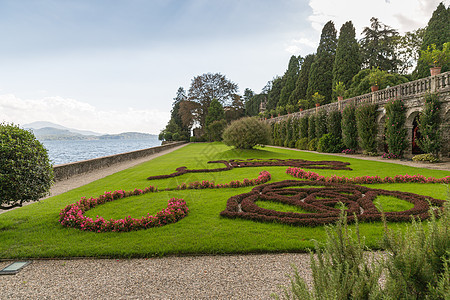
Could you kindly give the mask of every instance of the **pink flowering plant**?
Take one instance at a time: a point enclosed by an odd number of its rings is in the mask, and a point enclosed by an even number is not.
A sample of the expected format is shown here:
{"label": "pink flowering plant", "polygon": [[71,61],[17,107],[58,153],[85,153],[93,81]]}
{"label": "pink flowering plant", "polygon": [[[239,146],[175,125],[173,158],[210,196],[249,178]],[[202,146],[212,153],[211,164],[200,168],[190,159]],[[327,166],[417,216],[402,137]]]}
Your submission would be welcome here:
{"label": "pink flowering plant", "polygon": [[335,175],[326,177],[310,171],[306,171],[302,169],[298,168],[287,168],[286,173],[300,179],[304,179],[316,181],[321,181],[338,183],[347,184],[345,183],[364,184],[389,183],[439,183],[450,184],[450,175],[442,178],[426,177],[420,174],[414,175],[397,175],[393,177],[386,177],[382,178],[378,176],[367,176],[353,177],[349,178],[344,176],[337,176]]}

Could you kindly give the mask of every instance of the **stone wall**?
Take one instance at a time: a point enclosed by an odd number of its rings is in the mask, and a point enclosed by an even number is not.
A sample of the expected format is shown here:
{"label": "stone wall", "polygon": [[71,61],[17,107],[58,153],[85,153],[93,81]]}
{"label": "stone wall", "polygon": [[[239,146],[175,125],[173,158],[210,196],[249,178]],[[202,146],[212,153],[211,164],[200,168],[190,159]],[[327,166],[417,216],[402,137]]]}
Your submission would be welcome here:
{"label": "stone wall", "polygon": [[432,76],[414,81],[370,93],[351,98],[310,109],[265,120],[270,123],[282,121],[290,117],[295,118],[299,118],[310,115],[322,110],[326,110],[328,112],[338,110],[342,111],[346,105],[353,105],[357,106],[366,103],[377,103],[379,114],[377,118],[378,126],[378,133],[377,137],[378,143],[378,149],[382,154],[385,150],[384,139],[384,131],[385,113],[384,106],[389,99],[402,99],[407,109],[406,114],[407,119],[405,124],[408,134],[409,147],[406,152],[406,156],[412,156],[412,141],[413,125],[414,119],[422,109],[424,102],[424,94],[431,92],[438,92],[440,97],[441,105],[441,120],[442,146],[441,155],[450,157],[450,72],[446,72],[435,76]]}
{"label": "stone wall", "polygon": [[123,162],[137,159],[149,156],[156,153],[178,146],[186,142],[174,142],[172,143],[145,149],[108,156],[93,159],[82,161],[65,164],[57,165],[53,167],[55,179],[55,182],[67,179],[71,177],[76,175],[80,175],[86,173],[110,166],[115,164]]}

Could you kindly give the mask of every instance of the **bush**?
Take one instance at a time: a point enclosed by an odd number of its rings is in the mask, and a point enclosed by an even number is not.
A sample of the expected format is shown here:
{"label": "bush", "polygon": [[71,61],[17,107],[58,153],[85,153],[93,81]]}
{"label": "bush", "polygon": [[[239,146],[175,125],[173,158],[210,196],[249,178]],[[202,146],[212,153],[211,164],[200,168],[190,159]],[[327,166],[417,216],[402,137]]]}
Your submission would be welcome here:
{"label": "bush", "polygon": [[342,119],[341,123],[342,131],[343,142],[346,148],[349,149],[356,150],[358,145],[357,135],[356,114],[355,106],[349,105],[344,108],[342,115]]}
{"label": "bush", "polygon": [[325,134],[327,133],[327,114],[325,110],[322,110],[318,112],[315,119],[315,137],[319,139]]}
{"label": "bush", "polygon": [[299,137],[300,139],[304,138],[308,138],[308,117],[301,117],[299,123],[300,121],[299,128]]}
{"label": "bush", "polygon": [[407,149],[408,145],[406,138],[407,136],[407,131],[405,127],[406,116],[405,113],[405,108],[402,101],[397,99],[389,101],[385,106],[386,114],[386,141],[388,146],[389,154],[393,154],[397,158],[403,157],[403,152]]}
{"label": "bush", "polygon": [[251,117],[247,117],[235,121],[230,124],[225,130],[223,134],[223,140],[227,145],[242,149],[250,149],[259,144],[270,144],[270,129],[269,125]]}
{"label": "bush", "polygon": [[438,157],[437,157],[432,154],[420,154],[415,156],[411,159],[414,161],[429,161],[427,162],[435,163],[440,161]]}
{"label": "bush", "polygon": [[376,119],[377,111],[377,104],[366,104],[359,107],[356,111],[357,129],[360,140],[360,145],[362,149],[367,152],[377,153],[376,143],[377,127]]}
{"label": "bush", "polygon": [[179,141],[181,137],[179,133],[177,132],[172,135],[172,139],[175,141]]}
{"label": "bush", "polygon": [[308,137],[309,141],[310,141],[316,137],[315,124],[315,122],[316,116],[313,114],[309,116],[308,121]]}
{"label": "bush", "polygon": [[20,206],[25,202],[36,201],[48,194],[53,180],[53,169],[48,156],[47,151],[39,141],[35,137],[31,131],[24,130],[13,124],[0,123],[0,209],[9,209],[13,207]]}
{"label": "bush", "polygon": [[333,111],[328,114],[327,121],[327,129],[328,133],[330,133],[336,138],[340,140],[342,139],[341,122],[342,116],[340,112],[341,111]]}
{"label": "bush", "polygon": [[314,138],[308,142],[308,150],[312,151],[316,151],[317,149],[317,138]]}
{"label": "bush", "polygon": [[437,157],[439,153],[441,146],[441,133],[439,127],[441,122],[439,114],[440,112],[440,106],[439,97],[437,93],[432,94],[425,94],[425,103],[423,111],[419,114],[419,130],[421,137],[417,141],[417,143],[422,150],[426,153],[432,153]]}
{"label": "bush", "polygon": [[344,147],[339,137],[335,137],[333,134],[329,133],[324,135],[319,139],[319,140],[317,144],[317,151],[321,152],[330,153],[338,153],[342,151]]}
{"label": "bush", "polygon": [[[316,244],[317,257],[311,252],[311,266],[313,278],[312,287],[310,291],[305,281],[294,267],[294,273],[290,281],[290,288],[284,288],[284,299],[450,299],[450,271],[449,267],[450,259],[450,202],[448,200],[440,214],[441,220],[437,221],[434,213],[430,211],[431,218],[426,227],[419,221],[413,220],[412,224],[407,226],[405,230],[394,232],[389,231],[384,220],[385,230],[381,244],[387,252],[386,259],[380,258],[367,259],[365,252],[366,248],[359,235],[358,222],[354,233],[348,228],[346,216],[342,214],[340,219],[335,226],[326,226],[326,241],[323,249]],[[386,284],[382,286],[379,279],[383,270],[386,270]],[[279,295],[273,295],[277,300]]]}
{"label": "bush", "polygon": [[298,149],[304,150],[308,150],[308,138],[306,137],[299,139],[296,143],[295,147]]}
{"label": "bush", "polygon": [[[226,120],[222,119],[223,120],[217,120],[210,123],[206,128],[206,132],[209,141],[221,141],[222,139],[222,135],[227,125]],[[175,140],[175,135],[173,137]]]}

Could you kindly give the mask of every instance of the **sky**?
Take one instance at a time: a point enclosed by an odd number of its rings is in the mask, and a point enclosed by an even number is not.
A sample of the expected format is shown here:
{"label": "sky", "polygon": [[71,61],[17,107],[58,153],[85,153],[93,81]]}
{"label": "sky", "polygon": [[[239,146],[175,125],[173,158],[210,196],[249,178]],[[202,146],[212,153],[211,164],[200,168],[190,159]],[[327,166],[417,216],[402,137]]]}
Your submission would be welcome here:
{"label": "sky", "polygon": [[[426,26],[440,0],[201,0],[0,0],[0,121],[22,125],[37,121],[48,121],[68,127],[105,133],[118,133],[130,131],[158,134],[168,122],[173,101],[179,86],[188,91],[192,78],[207,73],[221,73],[238,85],[241,96],[247,87],[258,93],[275,76],[284,74],[291,55],[307,55],[316,51],[324,24],[330,20],[334,22],[337,32],[346,21],[352,20],[359,39],[363,28],[370,25],[370,18],[375,17],[402,33]],[[448,7],[450,0],[443,3]]]}

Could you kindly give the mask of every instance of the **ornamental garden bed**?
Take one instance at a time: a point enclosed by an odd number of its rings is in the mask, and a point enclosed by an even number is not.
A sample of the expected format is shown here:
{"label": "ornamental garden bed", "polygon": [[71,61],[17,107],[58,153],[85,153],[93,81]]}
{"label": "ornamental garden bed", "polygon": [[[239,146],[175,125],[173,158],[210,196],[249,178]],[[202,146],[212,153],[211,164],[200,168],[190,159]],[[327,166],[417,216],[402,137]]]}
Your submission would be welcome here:
{"label": "ornamental garden bed", "polygon": [[[342,190],[316,180],[297,186],[275,186],[293,180],[306,182],[304,178],[296,178],[286,172],[289,166],[309,172],[314,173],[325,178],[355,178],[360,177],[399,178],[408,174],[440,179],[449,176],[448,172],[415,168],[382,162],[366,161],[344,157],[332,157],[318,154],[271,148],[261,148],[253,150],[234,150],[220,143],[206,144],[192,144],[176,151],[60,195],[0,215],[0,258],[73,257],[147,257],[165,255],[239,253],[306,251],[314,246],[314,241],[325,241],[324,227],[319,224],[315,226],[294,226],[275,221],[267,221],[221,216],[221,212],[226,210],[229,199],[271,186],[272,190],[266,190],[265,194],[292,200],[308,190],[312,203],[321,197],[327,200],[319,205],[312,205],[334,216],[341,202],[350,211],[358,211],[358,207],[367,207],[367,220],[360,223],[360,230],[370,248],[378,250],[383,226],[378,220],[379,214],[369,202],[356,205],[358,192],[373,197],[372,203],[390,204],[388,211],[394,216],[403,215],[402,211],[414,210],[419,215],[425,212],[424,200],[436,199],[434,205],[438,206],[447,196],[447,185],[441,183],[399,182],[394,180],[387,183],[356,184],[339,184]],[[100,233],[96,230],[83,230],[79,227],[66,227],[60,224],[60,213],[64,208],[77,203],[84,196],[86,200],[99,198],[106,191],[129,191],[128,197],[122,197],[93,206],[80,212],[88,220],[102,219],[103,225],[109,220],[140,220],[148,216],[156,216],[167,208],[169,199],[183,199],[174,201],[184,208],[183,201],[189,212],[162,226],[154,226],[123,232],[108,230]],[[300,208],[267,197],[248,203],[250,209],[275,211],[282,217],[294,214],[311,214],[311,208]],[[148,176],[170,174],[182,165],[190,170],[222,167],[224,161],[244,165],[249,162],[255,164],[265,163],[265,166],[234,167],[228,171],[187,173],[178,176],[147,181]],[[347,169],[313,169],[302,166],[270,165],[266,162],[280,162],[280,160],[337,161]],[[131,194],[136,190],[143,190],[151,185],[157,187],[157,192]],[[408,221],[395,220],[399,222],[389,222],[388,226],[402,228]],[[260,175],[266,170],[271,177]]]}

